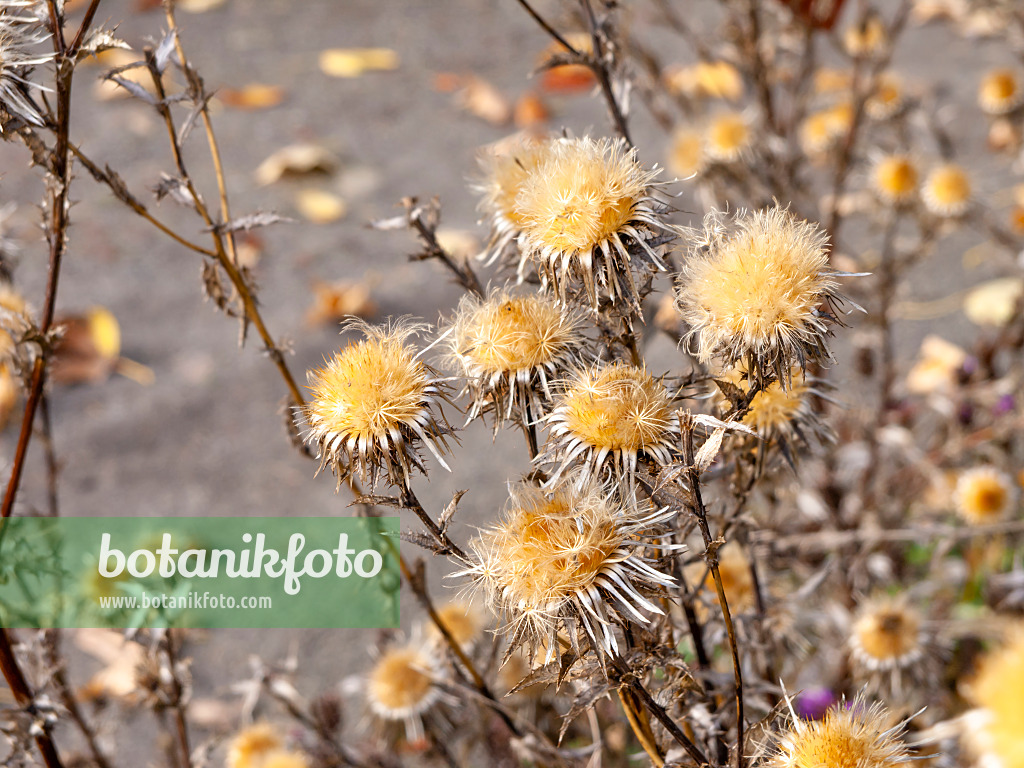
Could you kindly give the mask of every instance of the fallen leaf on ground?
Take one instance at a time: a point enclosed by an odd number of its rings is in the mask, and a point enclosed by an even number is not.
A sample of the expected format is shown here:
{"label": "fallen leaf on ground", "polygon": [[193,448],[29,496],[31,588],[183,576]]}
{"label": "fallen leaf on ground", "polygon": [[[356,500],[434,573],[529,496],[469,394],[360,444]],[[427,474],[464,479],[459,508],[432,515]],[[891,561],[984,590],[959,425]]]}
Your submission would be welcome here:
{"label": "fallen leaf on ground", "polygon": [[101,696],[127,697],[137,690],[136,670],[145,660],[145,652],[142,646],[133,642],[127,642],[122,634],[116,630],[100,629],[78,629],[74,635],[74,642],[84,652],[106,665],[88,681],[83,692],[85,698],[97,698]]}
{"label": "fallen leaf on ground", "polygon": [[237,109],[248,110],[265,109],[279,105],[283,101],[285,94],[284,89],[279,86],[257,83],[250,83],[239,89],[224,88],[217,92],[217,98],[226,106]]}
{"label": "fallen leaf on ground", "polygon": [[1008,277],[985,282],[970,290],[964,298],[963,309],[966,316],[975,324],[984,325],[1003,326],[1013,318],[1016,307],[1024,292],[1024,278]]}
{"label": "fallen leaf on ground", "polygon": [[275,152],[260,164],[255,173],[256,181],[261,185],[267,185],[288,177],[294,177],[312,174],[330,174],[337,170],[340,163],[337,157],[324,147],[311,143],[301,143],[287,146]]}
{"label": "fallen leaf on ground", "polygon": [[94,307],[82,315],[71,315],[58,319],[57,323],[63,327],[63,335],[54,347],[50,377],[55,383],[67,385],[100,382],[117,372],[141,384],[148,385],[155,379],[152,370],[145,366],[120,356],[121,342],[120,327],[114,315],[105,307]]}
{"label": "fallen leaf on ground", "polygon": [[331,223],[340,219],[347,213],[347,206],[344,200],[331,192],[315,189],[303,189],[296,195],[296,206],[300,214],[308,221],[319,224]]}
{"label": "fallen leaf on ground", "polygon": [[319,56],[318,61],[321,71],[330,76],[342,78],[352,78],[360,76],[368,71],[384,71],[397,69],[400,62],[398,54],[393,50],[386,48],[356,48],[344,49],[336,48],[322,51]]}
{"label": "fallen leaf on ground", "polygon": [[176,0],[175,7],[190,13],[203,13],[215,9],[224,5],[227,0]]}
{"label": "fallen leaf on ground", "polygon": [[550,114],[542,99],[536,94],[532,92],[527,92],[518,99],[515,105],[513,116],[513,121],[516,127],[521,129],[530,128],[549,120]]}
{"label": "fallen leaf on ground", "polygon": [[502,125],[508,122],[512,116],[512,106],[509,100],[499,89],[489,82],[474,75],[470,75],[465,78],[463,86],[458,92],[456,98],[459,106],[474,115],[494,125]]}
{"label": "fallen leaf on ground", "polygon": [[[571,93],[587,90],[593,87],[597,82],[592,70],[584,64],[562,64],[545,70],[541,78],[541,85],[544,90],[550,92]],[[578,32],[567,35],[565,39],[576,51],[589,55],[593,50],[591,37],[588,33]],[[567,54],[567,49],[558,42],[553,42],[540,55],[538,63],[543,66],[555,56]]]}
{"label": "fallen leaf on ground", "polygon": [[306,311],[306,323],[311,326],[330,324],[352,315],[363,317],[369,317],[376,313],[376,306],[371,297],[372,281],[368,279],[359,282],[341,281],[330,283],[318,280],[313,283],[314,304]]}

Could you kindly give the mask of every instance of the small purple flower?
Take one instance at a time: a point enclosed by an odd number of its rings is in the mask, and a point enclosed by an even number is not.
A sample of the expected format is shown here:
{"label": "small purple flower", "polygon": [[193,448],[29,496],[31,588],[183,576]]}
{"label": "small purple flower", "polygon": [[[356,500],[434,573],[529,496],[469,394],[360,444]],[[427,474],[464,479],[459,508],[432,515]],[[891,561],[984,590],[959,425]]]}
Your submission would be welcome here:
{"label": "small purple flower", "polygon": [[965,402],[961,404],[958,410],[958,419],[960,423],[965,426],[970,425],[974,415],[974,409],[970,403]]}
{"label": "small purple flower", "polygon": [[994,415],[1003,415],[1013,411],[1016,405],[1014,395],[1010,394],[1003,394],[998,400],[993,409]]}
{"label": "small purple flower", "polygon": [[815,687],[804,690],[796,696],[794,709],[801,718],[811,720],[820,719],[837,700],[835,695],[830,689],[823,687]]}

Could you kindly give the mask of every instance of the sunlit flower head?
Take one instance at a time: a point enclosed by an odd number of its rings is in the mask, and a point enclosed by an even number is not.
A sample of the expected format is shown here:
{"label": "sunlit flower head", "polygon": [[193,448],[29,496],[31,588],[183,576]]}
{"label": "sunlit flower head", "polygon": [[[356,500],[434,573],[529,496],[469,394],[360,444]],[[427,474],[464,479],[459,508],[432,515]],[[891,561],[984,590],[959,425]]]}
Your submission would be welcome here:
{"label": "sunlit flower head", "polygon": [[994,115],[1001,115],[1011,112],[1021,104],[1023,91],[1020,78],[1014,70],[1003,68],[998,68],[990,71],[985,74],[979,86],[978,95],[978,104],[984,112]]}
{"label": "sunlit flower head", "polygon": [[31,90],[46,91],[50,89],[32,81],[32,68],[52,61],[54,54],[52,48],[48,49],[42,46],[51,37],[42,19],[33,12],[36,3],[6,1],[0,7],[0,101],[7,112],[13,116],[33,125],[42,126],[44,121],[38,107],[30,95]]}
{"label": "sunlit flower head", "polygon": [[939,166],[933,169],[926,178],[922,188],[922,198],[927,209],[936,216],[951,218],[963,215],[970,205],[972,192],[971,183],[965,169],[958,165],[950,163]]}
{"label": "sunlit flower head", "polygon": [[1016,507],[1019,492],[1010,476],[991,466],[979,466],[963,472],[957,481],[954,493],[954,501],[957,512],[968,523],[979,525],[997,522],[1007,517]]}
{"label": "sunlit flower head", "polygon": [[546,418],[550,431],[548,443],[538,461],[559,464],[550,481],[554,483],[568,468],[583,466],[582,476],[593,478],[631,478],[636,469],[639,456],[643,455],[662,465],[670,463],[671,453],[679,438],[679,420],[674,411],[672,396],[663,384],[643,369],[622,362],[577,370],[564,384],[562,392],[555,397],[553,409]]}
{"label": "sunlit flower head", "polygon": [[432,645],[412,640],[407,644],[390,646],[381,651],[368,676],[365,693],[369,707],[373,714],[385,721],[396,721],[404,723],[407,737],[410,742],[422,741],[424,733],[422,716],[443,698],[438,682],[444,677],[440,657]]}
{"label": "sunlit flower head", "polygon": [[923,626],[921,614],[898,598],[885,598],[866,602],[856,614],[849,640],[850,652],[855,665],[867,672],[898,672],[906,670],[919,663],[925,655],[927,638]]}
{"label": "sunlit flower head", "polygon": [[[747,554],[740,545],[731,542],[719,549],[719,572],[730,611],[734,616],[750,612],[755,609],[757,602],[756,588]],[[691,583],[701,583],[702,594],[713,605],[717,605],[718,599],[716,587],[712,574],[702,561],[688,567],[686,573]],[[705,621],[707,608],[703,605],[698,603],[698,617]]]}
{"label": "sunlit flower head", "polygon": [[967,686],[967,697],[977,707],[968,714],[963,737],[969,748],[980,758],[979,763],[986,768],[1024,768],[1024,645],[1024,628],[1018,627],[1014,636],[1005,646],[991,652],[983,658],[976,676]]}
{"label": "sunlit flower head", "polygon": [[546,294],[517,294],[500,288],[484,298],[467,295],[462,300],[445,339],[450,366],[465,378],[467,390],[473,401],[469,413],[470,420],[493,406],[496,427],[514,415],[525,421],[528,409],[533,420],[540,417],[543,403],[551,399],[551,382],[574,361],[578,359],[584,340],[580,332],[582,319],[578,313],[558,303]]}
{"label": "sunlit flower head", "polygon": [[709,157],[720,162],[731,162],[740,159],[753,143],[753,133],[749,121],[745,115],[739,112],[722,112],[712,117],[707,125],[704,136],[706,151]]}
{"label": "sunlit flower head", "polygon": [[823,152],[829,149],[848,134],[853,119],[853,104],[846,99],[831,106],[810,114],[802,123],[800,129],[800,136],[801,144],[806,151],[813,154]]}
{"label": "sunlit flower head", "polygon": [[[793,439],[806,441],[813,436],[822,437],[828,432],[819,421],[811,406],[812,395],[819,394],[812,386],[813,382],[798,367],[794,367],[790,372],[788,381],[774,381],[759,391],[750,402],[747,410],[742,419],[742,423],[754,429],[762,439],[780,437],[788,441]],[[745,370],[742,364],[715,378],[733,385],[744,391],[748,391],[749,384]],[[723,397],[723,408],[730,408],[732,403]]]}
{"label": "sunlit flower head", "polygon": [[827,237],[817,226],[792,216],[787,210],[777,207],[751,213],[740,213],[729,227],[723,214],[715,212],[706,217],[704,230],[677,280],[676,302],[682,317],[691,329],[689,336],[698,359],[705,363],[718,356],[726,368],[742,360],[752,381],[762,381],[770,373],[786,385],[793,365],[804,366],[807,360],[829,359],[826,341],[831,334],[829,324],[837,321],[830,312],[839,301],[835,273],[828,266]]}
{"label": "sunlit flower head", "polygon": [[900,79],[892,73],[883,73],[878,79],[876,86],[865,103],[865,110],[870,117],[876,120],[886,120],[900,111],[904,104],[904,90]]}
{"label": "sunlit flower head", "polygon": [[472,576],[475,585],[484,592],[491,606],[508,622],[511,649],[526,643],[531,653],[546,646],[548,659],[554,658],[559,647],[558,632],[564,630],[575,644],[580,630],[600,653],[618,653],[618,645],[612,627],[625,621],[647,624],[649,613],[661,614],[662,610],[645,595],[674,583],[672,578],[656,569],[647,552],[652,539],[664,534],[661,524],[675,513],[664,510],[652,511],[649,507],[626,505],[596,486],[566,480],[547,493],[526,483],[510,485],[510,500],[500,521],[469,544],[476,562],[460,575]]}
{"label": "sunlit flower head", "polygon": [[624,301],[636,307],[639,300],[634,272],[641,274],[667,269],[657,250],[675,231],[661,219],[668,207],[652,196],[654,181],[660,170],[645,171],[623,140],[579,138],[551,141],[543,159],[523,182],[516,200],[516,210],[522,221],[522,234],[518,240],[525,256],[536,264],[543,280],[565,302],[572,293],[572,286],[582,283],[591,306],[596,309],[601,297]]}
{"label": "sunlit flower head", "polygon": [[298,751],[280,749],[269,752],[257,768],[309,768],[310,764],[309,758],[303,753]]}
{"label": "sunlit flower head", "polygon": [[791,700],[786,699],[791,708],[789,728],[779,738],[774,756],[768,764],[772,768],[888,768],[895,768],[913,759],[902,739],[905,721],[891,726],[892,717],[883,705],[876,702],[870,706],[859,696],[849,703],[843,701],[832,706],[821,719],[810,721],[800,719],[792,710]]}
{"label": "sunlit flower head", "polygon": [[936,392],[950,393],[956,385],[957,377],[968,357],[966,352],[961,347],[933,334],[925,337],[922,342],[918,360],[907,374],[906,385],[909,392],[919,395],[926,395]]}
{"label": "sunlit flower head", "polygon": [[226,768],[263,768],[266,758],[272,753],[283,748],[284,740],[278,729],[269,723],[262,722],[248,726],[237,733],[230,741],[226,759]]}
{"label": "sunlit flower head", "polygon": [[698,98],[719,98],[736,101],[742,97],[744,89],[742,76],[735,66],[726,61],[700,61],[692,66],[673,68],[666,73],[666,84],[670,90]]}
{"label": "sunlit flower head", "polygon": [[[479,607],[471,602],[458,600],[441,605],[436,609],[439,618],[454,641],[465,651],[471,650],[482,637],[486,626],[486,619]],[[442,648],[446,647],[446,643],[440,631],[432,622],[426,625],[427,638],[437,647]]]}
{"label": "sunlit flower head", "polygon": [[882,18],[873,12],[858,23],[848,26],[844,31],[842,37],[845,50],[850,56],[859,57],[866,57],[877,56],[883,51],[888,39],[887,31]]}
{"label": "sunlit flower head", "polygon": [[708,160],[703,135],[695,129],[685,127],[673,132],[668,152],[667,166],[671,172],[681,178],[685,179],[698,175],[706,168]]}
{"label": "sunlit flower head", "polygon": [[919,181],[919,175],[917,167],[911,158],[905,155],[896,154],[883,156],[877,159],[871,171],[871,180],[873,191],[884,202],[890,204],[900,204],[907,203],[915,197]]}
{"label": "sunlit flower head", "polygon": [[305,439],[318,447],[321,467],[330,466],[340,482],[354,471],[374,486],[382,469],[392,483],[407,483],[413,469],[425,470],[416,445],[422,442],[443,467],[448,468],[440,454],[448,450],[444,437],[451,432],[436,416],[442,395],[440,384],[408,339],[424,327],[404,320],[376,327],[354,319],[346,327],[360,332],[363,338],[344,347],[321,368],[308,372],[311,397],[304,411],[309,426]]}
{"label": "sunlit flower head", "polygon": [[[550,142],[526,139],[501,152],[489,151],[482,155],[480,160],[483,176],[476,186],[477,191],[481,193],[480,209],[490,217],[491,233],[490,240],[481,257],[487,265],[515,250],[512,246],[522,230],[523,219],[517,208],[516,200],[525,180],[547,156]],[[518,262],[518,255],[514,256],[513,264]]]}

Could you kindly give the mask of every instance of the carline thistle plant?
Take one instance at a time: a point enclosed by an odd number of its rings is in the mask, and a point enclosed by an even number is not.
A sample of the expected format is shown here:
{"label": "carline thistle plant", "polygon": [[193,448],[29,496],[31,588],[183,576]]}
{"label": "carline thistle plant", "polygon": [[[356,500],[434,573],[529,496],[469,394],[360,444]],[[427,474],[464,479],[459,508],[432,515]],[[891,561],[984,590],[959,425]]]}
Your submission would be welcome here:
{"label": "carline thistle plant", "polygon": [[345,346],[320,368],[309,372],[309,388],[313,396],[304,411],[309,426],[305,440],[318,446],[321,469],[329,465],[340,483],[355,471],[363,481],[375,486],[382,471],[393,484],[406,487],[413,469],[427,473],[416,446],[423,444],[444,468],[449,469],[442,455],[448,451],[446,439],[451,432],[440,413],[439,401],[445,397],[440,380],[420,358],[420,354],[407,340],[424,329],[424,325],[403,319],[381,326],[373,326],[359,320],[350,320],[345,329],[359,331],[364,337]]}
{"label": "carline thistle plant", "polygon": [[501,520],[470,543],[474,564],[456,575],[472,577],[474,585],[485,594],[490,606],[507,619],[510,635],[509,653],[524,643],[532,655],[545,648],[547,662],[557,657],[562,639],[578,649],[581,632],[600,655],[620,653],[613,626],[627,621],[647,625],[649,615],[663,612],[648,596],[674,584],[674,578],[658,570],[651,548],[672,549],[675,545],[657,541],[667,533],[662,527],[676,512],[666,509],[654,510],[643,503],[623,503],[616,494],[595,484],[581,484],[569,479],[547,492],[527,482],[509,485],[510,498]]}

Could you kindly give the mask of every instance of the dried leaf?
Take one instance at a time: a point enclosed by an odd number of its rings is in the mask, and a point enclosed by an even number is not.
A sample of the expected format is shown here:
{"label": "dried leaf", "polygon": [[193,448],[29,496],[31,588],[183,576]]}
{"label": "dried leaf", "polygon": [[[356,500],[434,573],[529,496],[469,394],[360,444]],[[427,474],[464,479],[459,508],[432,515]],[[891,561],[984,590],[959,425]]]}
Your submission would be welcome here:
{"label": "dried leaf", "polygon": [[547,121],[551,115],[540,97],[531,91],[520,96],[516,103],[513,114],[513,121],[516,127],[522,129],[532,128]]}
{"label": "dried leaf", "polygon": [[712,433],[698,450],[694,456],[694,464],[700,472],[705,471],[713,462],[720,451],[723,440],[726,430],[724,427],[718,427]]}
{"label": "dried leaf", "polygon": [[541,86],[545,92],[567,94],[590,90],[596,85],[596,79],[591,69],[585,65],[577,64],[565,64],[548,69],[542,74]]}
{"label": "dried leaf", "polygon": [[396,51],[386,48],[358,48],[344,49],[336,48],[322,51],[319,56],[318,61],[321,71],[330,76],[341,78],[352,78],[360,76],[368,71],[382,71],[398,69],[400,60]]}
{"label": "dried leaf", "polygon": [[255,110],[271,108],[280,104],[284,99],[285,91],[282,87],[260,83],[250,83],[239,89],[224,88],[215,95],[226,107],[243,110]]}
{"label": "dried leaf", "polygon": [[457,490],[452,499],[442,512],[438,522],[442,531],[446,530],[449,522],[456,512],[458,503],[469,490]]}
{"label": "dried leaf", "polygon": [[197,14],[202,13],[219,8],[225,4],[227,0],[176,0],[175,7],[190,13]]}
{"label": "dried leaf", "polygon": [[966,294],[963,304],[964,313],[974,324],[983,325],[1003,326],[1013,318],[1024,292],[1024,278],[1009,277],[988,281],[977,286]]}
{"label": "dried leaf", "polygon": [[[149,70],[141,54],[132,50],[119,48],[107,49],[96,57],[100,62],[111,68],[94,86],[93,95],[97,100],[104,101],[127,98],[134,96],[155,104],[156,93]],[[146,97],[139,95],[143,92],[147,93]],[[126,82],[134,84],[131,86],[124,85]]]}
{"label": "dried leaf", "polygon": [[175,45],[177,37],[176,30],[171,29],[162,39],[153,54],[153,63],[157,71],[162,75],[176,53],[176,49]]}
{"label": "dried leaf", "polygon": [[80,629],[75,634],[75,643],[81,650],[107,665],[92,677],[87,684],[84,692],[87,697],[92,698],[101,696],[128,697],[137,690],[136,670],[145,661],[145,650],[140,644],[126,641],[123,635],[115,630],[99,629]]}
{"label": "dried leaf", "polygon": [[296,195],[296,206],[300,214],[308,221],[319,224],[331,223],[340,219],[347,214],[347,205],[343,199],[333,193],[316,189],[303,189]]}
{"label": "dried leaf", "polygon": [[158,202],[168,197],[173,201],[188,208],[196,208],[196,202],[186,183],[181,179],[162,172],[160,182],[152,188]]}
{"label": "dried leaf", "polygon": [[338,158],[324,147],[311,143],[302,143],[287,146],[275,152],[260,164],[255,173],[257,184],[267,185],[288,177],[295,177],[313,174],[330,174],[336,171],[340,164]]}
{"label": "dried leaf", "polygon": [[510,101],[501,91],[488,81],[474,75],[466,76],[464,84],[457,95],[457,102],[460,107],[493,125],[504,125],[510,121],[512,114],[512,107]]}
{"label": "dried leaf", "polygon": [[130,44],[113,36],[113,30],[98,28],[93,30],[88,34],[77,55],[78,61],[90,56],[97,56],[107,51],[116,49],[131,50]]}
{"label": "dried leaf", "polygon": [[376,313],[376,305],[371,296],[371,281],[365,280],[360,282],[342,281],[331,283],[318,281],[313,284],[314,304],[307,310],[306,321],[308,325],[315,326],[338,322],[345,317],[352,316],[369,317]]}
{"label": "dried leaf", "polygon": [[278,223],[292,223],[292,219],[270,212],[257,212],[257,213],[234,219],[226,224],[220,224],[212,229],[222,233],[242,231],[248,231],[255,228],[267,226]]}

